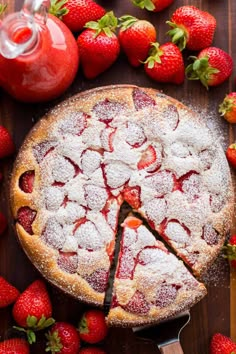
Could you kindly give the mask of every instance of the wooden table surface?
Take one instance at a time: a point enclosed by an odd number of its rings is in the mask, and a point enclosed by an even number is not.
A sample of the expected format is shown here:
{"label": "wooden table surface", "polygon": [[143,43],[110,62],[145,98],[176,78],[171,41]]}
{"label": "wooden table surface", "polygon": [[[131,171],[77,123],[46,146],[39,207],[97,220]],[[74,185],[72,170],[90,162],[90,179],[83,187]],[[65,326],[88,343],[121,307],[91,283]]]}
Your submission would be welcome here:
{"label": "wooden table surface", "polygon": [[[234,89],[234,74],[227,82],[216,88],[212,88],[208,91],[198,82],[186,82],[180,86],[169,84],[161,84],[151,81],[145,74],[142,67],[137,69],[132,68],[128,63],[122,53],[116,63],[106,72],[94,80],[90,81],[84,79],[80,70],[70,89],[58,100],[44,104],[23,104],[16,101],[0,90],[0,123],[8,128],[12,134],[18,150],[28,132],[34,124],[50,107],[70,96],[86,89],[109,84],[124,83],[156,88],[173,97],[193,107],[204,115],[209,120],[212,129],[216,129],[223,138],[224,149],[234,138],[234,129],[218,115],[217,110],[226,93]],[[236,295],[235,274],[230,273],[227,262],[220,256],[206,280],[208,285],[208,295],[191,310],[191,323],[182,331],[181,340],[185,354],[207,354],[209,350],[210,337],[217,331],[230,336],[236,340],[236,312],[235,301]],[[208,11],[216,17],[218,23],[213,44],[230,53],[236,64],[236,42],[233,38],[236,31],[236,0],[175,0],[171,6],[160,13],[151,13],[134,7],[130,0],[102,0],[98,2],[108,10],[114,10],[117,17],[128,13],[138,17],[150,20],[156,27],[159,41],[163,43],[169,39],[166,35],[168,27],[165,23],[177,7],[184,5],[194,5]],[[4,180],[0,187],[0,210],[7,215],[9,222],[8,230],[0,239],[0,274],[22,291],[39,275],[22,250],[16,239],[12,222],[9,206],[9,180],[15,155],[13,157],[0,162],[0,166],[4,173]],[[116,354],[150,354],[159,352],[153,343],[147,343],[136,339],[130,329],[111,329],[104,345],[107,353]],[[68,320],[76,325],[82,311],[86,308],[86,305],[79,302],[62,293],[57,289],[48,285],[53,304],[55,320]],[[0,339],[4,338],[13,324],[11,313],[11,308],[0,309]],[[8,12],[21,9],[22,1],[17,0],[8,0]],[[36,354],[45,352],[42,338],[37,345],[33,346],[31,352]],[[189,52],[184,53],[186,63]],[[232,232],[236,231],[233,225]]]}

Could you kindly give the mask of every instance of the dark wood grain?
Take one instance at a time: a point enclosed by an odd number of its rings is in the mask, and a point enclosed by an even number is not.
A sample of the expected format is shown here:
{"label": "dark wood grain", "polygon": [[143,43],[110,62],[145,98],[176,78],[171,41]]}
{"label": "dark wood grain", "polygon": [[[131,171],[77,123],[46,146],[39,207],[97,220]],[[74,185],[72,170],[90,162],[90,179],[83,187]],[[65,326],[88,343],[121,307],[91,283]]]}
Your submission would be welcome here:
{"label": "dark wood grain", "polygon": [[[225,146],[234,139],[233,129],[217,113],[218,105],[223,99],[226,93],[234,88],[234,74],[227,82],[216,88],[211,88],[208,92],[197,82],[186,82],[180,86],[159,84],[150,80],[145,74],[142,67],[137,69],[130,67],[124,55],[122,53],[118,60],[111,68],[94,80],[90,81],[84,79],[80,71],[71,87],[63,96],[56,100],[45,104],[24,104],[17,102],[1,90],[0,95],[0,123],[8,128],[12,133],[18,150],[26,135],[34,124],[50,107],[70,96],[81,91],[98,86],[120,83],[135,84],[141,86],[157,88],[202,112],[206,116],[210,116],[222,133]],[[191,310],[191,323],[182,331],[181,342],[185,354],[207,354],[209,350],[209,341],[214,332],[219,332],[236,337],[235,312],[236,307],[232,297],[236,297],[236,293],[232,293],[230,298],[230,273],[226,261],[222,258],[218,258],[218,265],[214,266],[212,271],[213,277],[208,280],[208,296]],[[127,13],[150,20],[156,27],[158,34],[158,40],[162,43],[168,40],[166,34],[168,27],[165,23],[177,7],[184,5],[194,5],[210,12],[216,17],[218,24],[214,41],[214,45],[228,51],[236,61],[236,42],[233,38],[236,31],[236,0],[176,0],[169,8],[158,14],[151,13],[135,8],[129,0],[101,0],[97,1],[109,10],[113,9],[117,17]],[[16,239],[9,208],[9,180],[14,159],[14,157],[0,162],[0,167],[4,173],[4,180],[0,188],[0,209],[7,215],[9,222],[8,230],[0,239],[0,273],[22,291],[31,282],[36,279],[39,275],[25,255]],[[111,354],[146,354],[159,353],[154,344],[136,339],[131,329],[110,329],[109,335],[103,346]],[[76,325],[81,313],[87,306],[71,298],[49,284],[48,286],[54,309],[54,317],[58,320],[68,320]],[[13,323],[11,313],[11,308],[0,309],[0,335],[2,340],[8,333]],[[43,337],[41,336],[38,344],[32,347],[32,353],[44,353]],[[10,12],[14,9],[19,10],[22,4],[20,0],[12,1],[7,5]],[[191,53],[186,52],[184,56],[187,65],[187,57]]]}

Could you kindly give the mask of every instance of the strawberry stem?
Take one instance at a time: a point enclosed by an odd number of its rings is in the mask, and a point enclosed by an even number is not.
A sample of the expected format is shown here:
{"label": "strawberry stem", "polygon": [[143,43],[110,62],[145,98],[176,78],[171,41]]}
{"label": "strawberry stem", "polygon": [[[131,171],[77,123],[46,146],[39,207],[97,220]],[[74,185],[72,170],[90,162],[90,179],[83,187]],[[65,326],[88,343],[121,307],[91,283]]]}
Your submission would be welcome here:
{"label": "strawberry stem", "polygon": [[141,8],[141,9],[145,9],[149,11],[151,11],[155,10],[155,6],[151,0],[133,0],[133,4]]}
{"label": "strawberry stem", "polygon": [[84,27],[87,28],[95,30],[95,38],[102,32],[103,32],[109,37],[111,37],[113,33],[114,32],[115,32],[118,25],[118,20],[115,16],[112,10],[111,12],[107,12],[102,18],[97,21],[91,21],[86,23]]}
{"label": "strawberry stem", "polygon": [[60,335],[59,337],[58,332],[57,330],[52,332],[50,332],[46,334],[45,335],[47,339],[46,347],[45,351],[48,352],[52,352],[50,353],[54,354],[58,352],[61,352],[61,350],[63,347],[62,343],[61,342]]}
{"label": "strawberry stem", "polygon": [[167,32],[167,35],[170,35],[172,39],[172,42],[178,46],[181,52],[186,46],[186,41],[187,35],[186,31],[182,28],[178,27],[175,23],[168,21],[165,22],[173,28]]}
{"label": "strawberry stem", "polygon": [[231,111],[232,111],[234,104],[234,99],[227,98],[225,99],[224,99],[222,103],[219,106],[219,114],[220,112],[221,116],[223,116],[227,113]]}
{"label": "strawberry stem", "polygon": [[144,63],[148,63],[148,68],[151,69],[153,68],[156,62],[160,64],[161,64],[161,56],[163,55],[163,51],[158,47],[160,46],[159,43],[155,42],[157,43],[151,43],[151,49],[149,51],[149,56]]}
{"label": "strawberry stem", "polygon": [[212,75],[216,74],[220,71],[219,70],[209,65],[209,61],[208,57],[204,57],[200,58],[200,59],[194,56],[191,56],[188,58],[193,60],[193,63],[188,65],[185,71],[186,75],[189,80],[200,80],[204,86],[208,91],[208,84],[211,79],[212,79]]}
{"label": "strawberry stem", "polygon": [[125,15],[123,16],[118,19],[120,23],[119,23],[118,27],[121,27],[121,31],[123,31],[129,28],[129,27],[133,27],[131,26],[139,20],[137,18],[130,15]]}
{"label": "strawberry stem", "polygon": [[49,9],[49,13],[52,14],[60,19],[70,11],[65,7],[64,7],[68,0],[51,0],[50,8]]}
{"label": "strawberry stem", "polygon": [[2,15],[6,9],[7,8],[7,4],[0,4],[0,15]]}

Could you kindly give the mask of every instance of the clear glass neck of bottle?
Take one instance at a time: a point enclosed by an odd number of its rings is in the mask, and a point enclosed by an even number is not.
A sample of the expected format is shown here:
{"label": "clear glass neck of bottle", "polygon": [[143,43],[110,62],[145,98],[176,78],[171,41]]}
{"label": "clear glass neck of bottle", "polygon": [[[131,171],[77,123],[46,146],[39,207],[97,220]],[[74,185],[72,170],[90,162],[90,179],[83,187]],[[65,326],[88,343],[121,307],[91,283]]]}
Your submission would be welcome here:
{"label": "clear glass neck of bottle", "polygon": [[12,59],[17,57],[22,54],[25,54],[34,49],[38,42],[40,24],[46,23],[47,15],[47,9],[49,8],[50,0],[25,0],[24,4],[21,11],[10,14],[4,17],[1,23],[0,28],[0,53],[4,58]]}

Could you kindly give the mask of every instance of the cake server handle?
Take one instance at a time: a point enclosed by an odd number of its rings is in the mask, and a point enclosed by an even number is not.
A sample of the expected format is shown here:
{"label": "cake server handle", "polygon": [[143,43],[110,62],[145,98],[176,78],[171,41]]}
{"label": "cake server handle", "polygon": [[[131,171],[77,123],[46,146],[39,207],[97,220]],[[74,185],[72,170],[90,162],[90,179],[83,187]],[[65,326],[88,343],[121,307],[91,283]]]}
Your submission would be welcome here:
{"label": "cake server handle", "polygon": [[160,349],[161,354],[184,354],[184,353],[181,346],[179,341],[176,341],[169,344],[162,346],[158,346],[159,351]]}

